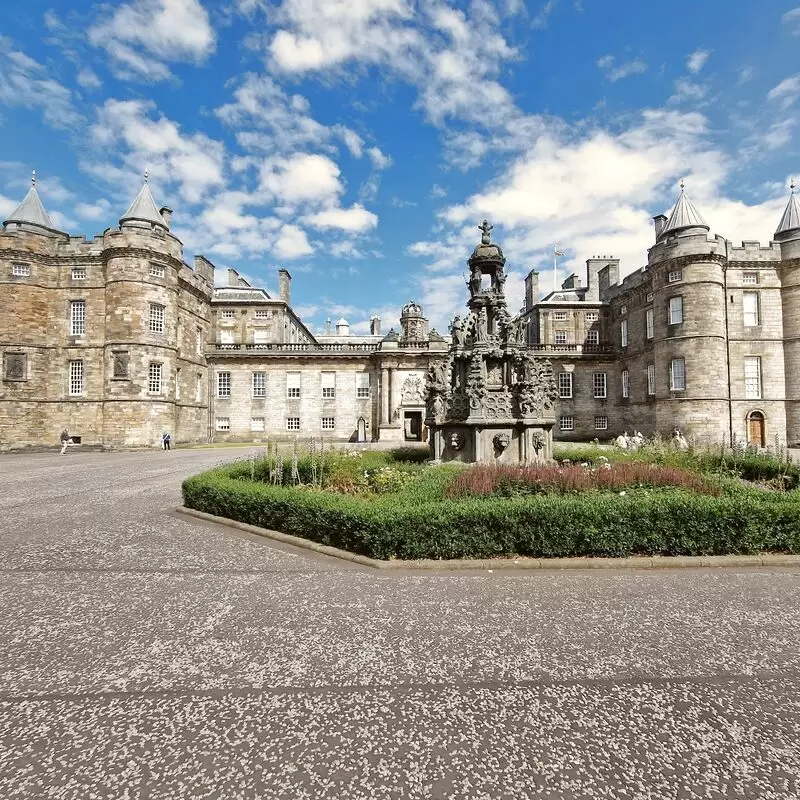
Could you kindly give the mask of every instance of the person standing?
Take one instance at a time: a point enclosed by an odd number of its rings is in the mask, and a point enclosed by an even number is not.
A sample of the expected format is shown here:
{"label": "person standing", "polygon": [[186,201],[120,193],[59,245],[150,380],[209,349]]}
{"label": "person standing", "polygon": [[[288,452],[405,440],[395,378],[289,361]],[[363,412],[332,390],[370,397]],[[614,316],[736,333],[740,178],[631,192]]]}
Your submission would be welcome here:
{"label": "person standing", "polygon": [[162,436],[162,440],[163,450],[170,451],[171,436],[168,432],[164,432]]}
{"label": "person standing", "polygon": [[68,431],[65,427],[62,431],[60,435],[61,447],[60,455],[66,455],[67,448],[69,444],[70,440],[70,436]]}

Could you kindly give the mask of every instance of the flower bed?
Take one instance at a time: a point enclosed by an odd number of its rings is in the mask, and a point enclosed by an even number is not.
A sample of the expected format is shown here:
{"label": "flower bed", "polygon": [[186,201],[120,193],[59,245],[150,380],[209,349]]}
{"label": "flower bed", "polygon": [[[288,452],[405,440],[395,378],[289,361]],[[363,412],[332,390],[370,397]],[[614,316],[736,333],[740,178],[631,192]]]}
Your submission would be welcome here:
{"label": "flower bed", "polygon": [[[773,492],[744,487],[725,477],[708,478],[698,473],[633,463],[602,469],[581,468],[551,469],[546,478],[539,468],[513,469],[447,466],[435,467],[393,461],[390,455],[372,452],[356,457],[337,457],[311,465],[298,458],[298,476],[321,470],[322,480],[301,486],[285,485],[286,470],[280,483],[270,481],[267,467],[253,462],[236,462],[185,480],[183,487],[184,505],[204,512],[303,537],[379,559],[449,559],[454,558],[753,554],[765,552],[800,553],[800,501],[796,492]],[[478,491],[483,480],[488,490]],[[514,478],[504,483],[506,472]]]}

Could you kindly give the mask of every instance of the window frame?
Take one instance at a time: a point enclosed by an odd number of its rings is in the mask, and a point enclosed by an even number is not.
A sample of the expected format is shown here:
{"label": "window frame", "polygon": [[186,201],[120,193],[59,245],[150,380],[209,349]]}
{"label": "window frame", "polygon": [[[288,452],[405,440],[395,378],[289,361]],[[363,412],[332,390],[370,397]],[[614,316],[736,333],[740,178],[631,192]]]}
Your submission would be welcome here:
{"label": "window frame", "polygon": [[554,344],[558,346],[563,346],[568,344],[568,332],[565,330],[555,330],[554,333]]}
{"label": "window frame", "polygon": [[[607,391],[607,372],[592,372],[592,379],[593,399],[607,399],[608,394]],[[602,394],[597,393],[602,390]],[[602,384],[602,389],[600,388],[600,384]]]}
{"label": "window frame", "polygon": [[[594,415],[594,430],[602,430],[600,431],[608,430],[608,415]],[[598,421],[604,421],[604,424],[598,424]]]}
{"label": "window frame", "polygon": [[165,331],[165,325],[166,309],[165,305],[151,302],[149,305],[149,322],[148,329],[149,333],[157,335],[163,335]]}
{"label": "window frame", "polygon": [[166,269],[165,265],[158,264],[150,261],[149,267],[149,271],[148,273],[150,277],[155,277],[162,278],[166,277]]}
{"label": "window frame", "polygon": [[[670,392],[682,392],[686,390],[686,375],[685,358],[676,358],[669,361],[669,369]],[[680,374],[682,385],[678,386],[676,380],[676,370],[675,368],[677,364],[682,364]]]}
{"label": "window frame", "polygon": [[[684,312],[683,295],[674,295],[669,298],[668,303],[668,325],[674,325],[683,324],[684,320]],[[676,308],[679,316],[678,320],[674,319]],[[674,305],[677,301],[677,305],[675,308]]]}
{"label": "window frame", "polygon": [[654,307],[650,307],[646,309],[645,317],[646,340],[652,340],[654,337]]}
{"label": "window frame", "polygon": [[[322,416],[321,419],[321,430],[331,431],[335,430],[335,417],[331,416]],[[330,422],[330,425],[325,423]]]}
{"label": "window frame", "polygon": [[623,399],[629,399],[630,395],[630,374],[628,369],[624,369],[621,373],[621,395]]}
{"label": "window frame", "polygon": [[218,399],[229,399],[232,395],[232,375],[231,371],[225,370],[216,373],[216,395]]}
{"label": "window frame", "polygon": [[[302,391],[302,373],[298,371],[293,371],[291,372],[286,372],[286,395],[287,399],[297,400],[301,398]],[[295,383],[291,376],[297,376],[296,381],[296,385],[292,385]]]}
{"label": "window frame", "polygon": [[[759,327],[761,323],[760,293],[756,291],[743,291],[743,301],[742,305],[743,311],[743,327]],[[755,310],[748,311],[746,306],[748,298],[753,298],[755,306]],[[748,322],[748,314],[754,321]]]}
{"label": "window frame", "polygon": [[599,331],[596,329],[591,329],[586,332],[586,344],[593,346],[599,346]]}
{"label": "window frame", "polygon": [[72,280],[86,280],[88,273],[86,267],[71,267],[70,278]]}
{"label": "window frame", "polygon": [[230,417],[215,417],[215,431],[220,432],[227,432],[231,430],[230,421]]}
{"label": "window frame", "polygon": [[289,431],[296,432],[300,431],[300,416],[291,416],[293,417],[286,416],[286,430]]}
{"label": "window frame", "polygon": [[655,364],[648,364],[646,368],[647,380],[647,397],[653,397],[656,395],[656,381]]}
{"label": "window frame", "polygon": [[628,345],[628,319],[623,319],[620,323],[621,347],[626,348]]}
{"label": "window frame", "polygon": [[[742,286],[756,286],[760,285],[759,276],[758,272],[747,271],[743,271],[742,276]],[[752,281],[747,279],[752,278]]]}
{"label": "window frame", "polygon": [[667,277],[667,283],[670,284],[679,282],[683,281],[683,270],[681,269],[679,270],[672,270],[668,272]]}
{"label": "window frame", "polygon": [[[371,372],[359,372],[355,374],[356,398],[358,400],[370,399],[371,395]],[[358,384],[366,382],[366,386],[360,385]],[[367,381],[363,381],[365,377]]]}
{"label": "window frame", "polygon": [[[763,384],[762,379],[761,356],[755,355],[744,356],[743,363],[743,368],[745,395],[745,400],[759,400],[763,399]],[[755,362],[756,366],[756,370],[755,381],[756,379],[755,393],[749,392],[749,386],[752,386],[753,376],[748,376],[748,362]]]}
{"label": "window frame", "polygon": [[575,428],[575,420],[574,415],[561,415],[559,418],[559,432],[574,432]]}
{"label": "window frame", "polygon": [[160,395],[164,394],[163,367],[163,362],[149,362],[148,367],[148,395]]}
{"label": "window frame", "polygon": [[11,277],[31,277],[31,269],[30,264],[18,262],[12,262],[11,267]]}
{"label": "window frame", "polygon": [[560,322],[566,322],[568,319],[568,312],[564,310],[559,311],[553,311],[553,320]]}
{"label": "window frame", "polygon": [[73,397],[77,397],[84,396],[85,392],[85,367],[83,359],[70,359],[68,362],[68,396]]}
{"label": "window frame", "polygon": [[86,335],[86,299],[70,299],[70,337],[81,337]]}
{"label": "window frame", "polygon": [[251,374],[251,394],[254,399],[262,399],[266,398],[267,390],[267,375],[266,371],[253,371]]}
{"label": "window frame", "polygon": [[[574,385],[573,372],[558,372],[558,385],[559,399],[573,399]],[[565,382],[569,384],[567,388],[568,394],[564,394],[562,391],[562,378],[567,379]]]}
{"label": "window frame", "polygon": [[320,372],[320,378],[321,398],[324,400],[336,399],[336,371],[325,370]]}

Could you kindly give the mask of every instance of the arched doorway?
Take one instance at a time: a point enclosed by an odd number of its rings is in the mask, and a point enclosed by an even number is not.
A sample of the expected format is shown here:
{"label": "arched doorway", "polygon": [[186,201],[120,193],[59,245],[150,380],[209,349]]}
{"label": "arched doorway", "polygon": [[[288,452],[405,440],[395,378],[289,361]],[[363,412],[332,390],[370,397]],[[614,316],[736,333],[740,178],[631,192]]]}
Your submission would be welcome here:
{"label": "arched doorway", "polygon": [[747,417],[747,439],[748,445],[754,445],[758,447],[766,447],[765,417],[763,412],[756,410],[750,412]]}

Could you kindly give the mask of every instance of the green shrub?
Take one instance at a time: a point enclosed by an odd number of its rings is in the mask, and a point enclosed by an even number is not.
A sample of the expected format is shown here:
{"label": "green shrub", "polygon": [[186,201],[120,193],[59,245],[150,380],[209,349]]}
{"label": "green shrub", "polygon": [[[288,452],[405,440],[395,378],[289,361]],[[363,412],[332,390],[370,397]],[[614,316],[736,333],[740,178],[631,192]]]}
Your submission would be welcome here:
{"label": "green shrub", "polygon": [[391,460],[398,462],[423,463],[431,459],[430,449],[426,446],[402,446],[392,449],[389,453]]}
{"label": "green shrub", "polygon": [[520,555],[530,557],[752,554],[762,552],[800,553],[800,504],[795,493],[773,493],[748,488],[718,497],[692,494],[682,490],[632,492],[623,496],[607,493],[496,498],[442,499],[449,485],[462,471],[456,467],[428,469],[398,492],[361,497],[303,488],[278,487],[241,477],[241,464],[214,470],[185,480],[183,487],[184,505],[200,511],[295,535],[379,559],[418,559],[483,558]]}

